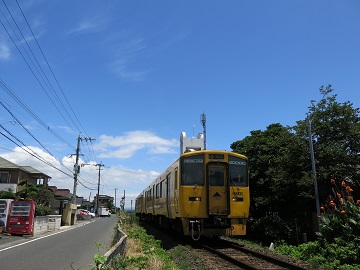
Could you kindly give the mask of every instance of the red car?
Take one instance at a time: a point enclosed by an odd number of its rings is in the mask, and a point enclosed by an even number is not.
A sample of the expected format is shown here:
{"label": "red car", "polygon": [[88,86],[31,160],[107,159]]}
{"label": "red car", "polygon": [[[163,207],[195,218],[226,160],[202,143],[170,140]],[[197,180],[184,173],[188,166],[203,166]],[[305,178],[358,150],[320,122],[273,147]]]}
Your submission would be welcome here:
{"label": "red car", "polygon": [[78,220],[87,220],[91,219],[91,215],[81,209],[78,209],[76,213],[76,216]]}

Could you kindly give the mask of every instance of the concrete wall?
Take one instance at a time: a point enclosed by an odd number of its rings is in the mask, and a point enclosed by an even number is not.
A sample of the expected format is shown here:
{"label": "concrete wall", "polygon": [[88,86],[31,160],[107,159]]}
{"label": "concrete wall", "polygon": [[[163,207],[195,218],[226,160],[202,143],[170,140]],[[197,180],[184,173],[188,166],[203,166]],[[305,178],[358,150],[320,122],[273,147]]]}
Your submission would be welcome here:
{"label": "concrete wall", "polygon": [[38,216],[34,218],[34,235],[38,235],[46,233],[50,231],[55,231],[60,229],[61,223],[61,215],[49,215],[47,216]]}
{"label": "concrete wall", "polygon": [[48,231],[55,231],[60,229],[61,225],[61,220],[62,216],[60,215],[48,215]]}
{"label": "concrete wall", "polygon": [[37,235],[42,234],[47,232],[48,228],[48,216],[39,216],[34,218],[34,226],[33,235]]}

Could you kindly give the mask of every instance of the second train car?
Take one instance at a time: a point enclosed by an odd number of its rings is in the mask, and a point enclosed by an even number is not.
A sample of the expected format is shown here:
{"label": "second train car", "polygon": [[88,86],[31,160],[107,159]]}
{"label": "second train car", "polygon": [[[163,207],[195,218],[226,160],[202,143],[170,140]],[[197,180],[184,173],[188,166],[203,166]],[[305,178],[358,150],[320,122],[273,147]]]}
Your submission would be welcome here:
{"label": "second train car", "polygon": [[250,203],[248,167],[248,160],[245,156],[232,152],[212,150],[201,150],[182,154],[177,160],[162,173],[136,198],[135,207],[136,215],[142,219],[155,222],[164,227],[171,227],[186,236],[190,236],[196,241],[200,236],[245,235]]}

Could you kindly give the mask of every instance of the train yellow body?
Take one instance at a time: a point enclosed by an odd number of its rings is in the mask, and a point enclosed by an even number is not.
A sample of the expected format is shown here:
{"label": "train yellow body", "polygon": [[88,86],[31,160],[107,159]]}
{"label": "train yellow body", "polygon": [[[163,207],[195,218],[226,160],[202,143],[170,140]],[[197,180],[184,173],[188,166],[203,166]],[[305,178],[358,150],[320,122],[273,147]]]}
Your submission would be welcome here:
{"label": "train yellow body", "polygon": [[242,155],[225,151],[201,150],[183,154],[154,181],[136,198],[135,207],[136,215],[143,219],[155,222],[163,227],[170,227],[187,236],[191,236],[196,240],[201,236],[246,235],[246,223],[249,212],[250,199],[249,192],[248,159]]}

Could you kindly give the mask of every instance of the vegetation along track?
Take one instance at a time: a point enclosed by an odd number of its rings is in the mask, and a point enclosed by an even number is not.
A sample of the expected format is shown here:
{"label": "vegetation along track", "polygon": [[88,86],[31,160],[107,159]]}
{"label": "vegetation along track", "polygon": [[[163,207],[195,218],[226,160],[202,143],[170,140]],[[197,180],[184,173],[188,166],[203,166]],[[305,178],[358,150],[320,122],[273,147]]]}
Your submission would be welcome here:
{"label": "vegetation along track", "polygon": [[224,264],[224,270],[225,269],[229,269],[229,263],[233,265],[232,269],[237,269],[276,270],[284,269],[299,270],[304,270],[309,269],[305,266],[297,265],[296,263],[269,255],[263,252],[250,249],[240,245],[226,241],[220,240],[210,242],[208,241],[199,244],[198,248],[204,249],[213,254],[215,254],[222,259],[226,261],[225,264],[220,260],[217,261],[217,269],[220,269],[220,264]]}

